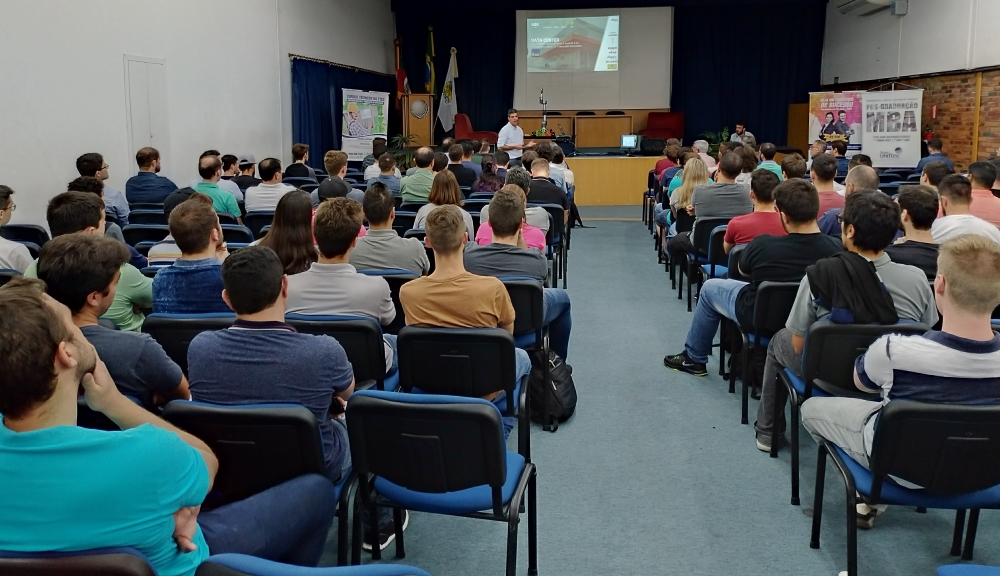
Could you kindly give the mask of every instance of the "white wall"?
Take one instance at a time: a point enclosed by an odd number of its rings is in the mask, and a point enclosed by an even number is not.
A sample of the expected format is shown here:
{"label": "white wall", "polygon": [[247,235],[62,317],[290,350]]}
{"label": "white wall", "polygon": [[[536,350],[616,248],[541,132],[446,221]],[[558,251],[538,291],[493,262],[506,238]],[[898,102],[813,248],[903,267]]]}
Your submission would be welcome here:
{"label": "white wall", "polygon": [[148,0],[33,0],[29,2],[5,2],[0,25],[0,72],[5,82],[0,94],[0,183],[13,187],[18,208],[13,222],[43,223],[48,198],[65,190],[65,184],[77,176],[73,160],[84,152],[101,152],[110,166],[109,185],[123,191],[125,180],[136,171],[134,151],[128,149],[123,54],[163,59],[166,63],[170,150],[164,152],[170,163],[161,172],[182,186],[195,177],[198,154],[214,147],[228,153],[289,158],[291,141],[290,68],[288,52],[389,72],[392,66],[393,22],[388,0],[370,0],[367,20],[345,22],[342,17],[354,3],[349,0],[176,0],[161,3]]}
{"label": "white wall", "polygon": [[894,17],[888,10],[869,16],[858,16],[864,9],[840,15],[838,8],[846,0],[830,0],[828,5],[823,57],[822,84],[833,84],[836,77],[840,83],[930,74],[1000,65],[1000,38],[995,33],[995,24],[1000,18],[1000,0],[910,0],[908,15]]}

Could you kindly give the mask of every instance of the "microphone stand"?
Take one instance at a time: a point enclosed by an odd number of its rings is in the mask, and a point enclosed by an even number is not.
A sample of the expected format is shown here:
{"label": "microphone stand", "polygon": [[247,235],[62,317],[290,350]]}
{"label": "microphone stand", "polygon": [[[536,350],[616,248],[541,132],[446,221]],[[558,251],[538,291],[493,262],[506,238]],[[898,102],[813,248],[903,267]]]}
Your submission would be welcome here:
{"label": "microphone stand", "polygon": [[547,125],[547,111],[546,113],[547,100],[545,100],[543,96],[545,90],[541,88],[540,93],[539,101],[543,108],[543,115],[541,127],[544,136],[548,136]]}

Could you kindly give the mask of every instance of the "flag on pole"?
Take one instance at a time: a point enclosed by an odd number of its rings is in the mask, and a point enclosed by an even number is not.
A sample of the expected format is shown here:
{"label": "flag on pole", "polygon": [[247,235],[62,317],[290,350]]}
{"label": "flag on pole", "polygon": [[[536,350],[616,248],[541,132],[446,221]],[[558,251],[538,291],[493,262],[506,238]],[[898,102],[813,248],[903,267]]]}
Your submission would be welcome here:
{"label": "flag on pole", "polygon": [[398,111],[401,107],[401,99],[404,94],[410,94],[411,92],[405,71],[401,67],[401,42],[398,38],[394,40],[395,46],[395,57],[397,85],[397,90],[395,106]]}
{"label": "flag on pole", "polygon": [[454,127],[455,119],[457,112],[457,102],[455,88],[455,78],[458,77],[456,54],[456,50],[453,46],[450,50],[450,58],[448,70],[442,89],[437,118],[445,131],[449,131]]}
{"label": "flag on pole", "polygon": [[434,62],[435,52],[434,47],[433,28],[429,25],[425,58],[425,92],[434,96],[436,82],[434,68]]}

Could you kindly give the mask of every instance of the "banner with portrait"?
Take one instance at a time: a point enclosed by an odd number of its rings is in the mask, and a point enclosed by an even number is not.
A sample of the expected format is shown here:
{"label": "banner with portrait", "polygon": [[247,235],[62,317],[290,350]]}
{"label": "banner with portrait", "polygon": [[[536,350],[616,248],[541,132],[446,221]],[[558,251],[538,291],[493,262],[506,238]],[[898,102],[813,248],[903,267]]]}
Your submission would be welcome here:
{"label": "banner with portrait", "polygon": [[861,101],[862,92],[853,92],[826,92],[810,93],[809,120],[809,133],[810,141],[823,140],[827,142],[842,141],[847,144],[848,155],[862,150],[862,140],[861,136],[863,119]]}
{"label": "banner with portrait", "polygon": [[350,89],[343,89],[342,108],[339,112],[343,115],[342,124],[342,150],[348,154],[349,161],[361,161],[366,156],[372,153],[372,142],[375,137],[387,138],[387,118],[390,94],[382,92],[373,92]]}
{"label": "banner with portrait", "polygon": [[865,114],[865,122],[863,134],[863,152],[872,158],[873,167],[896,167],[909,168],[916,167],[921,157],[921,115],[923,89],[910,90],[878,91],[862,93],[862,103]]}

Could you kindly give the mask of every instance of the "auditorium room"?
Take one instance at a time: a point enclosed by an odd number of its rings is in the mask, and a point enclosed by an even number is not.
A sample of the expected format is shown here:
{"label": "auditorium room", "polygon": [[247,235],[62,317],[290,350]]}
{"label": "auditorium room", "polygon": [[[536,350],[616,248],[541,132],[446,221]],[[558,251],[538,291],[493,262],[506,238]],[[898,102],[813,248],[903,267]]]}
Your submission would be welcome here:
{"label": "auditorium room", "polygon": [[1000,576],[1000,35],[1000,0],[517,0],[440,5],[412,0],[5,0],[0,6],[0,437],[0,576],[482,576],[495,575]]}

